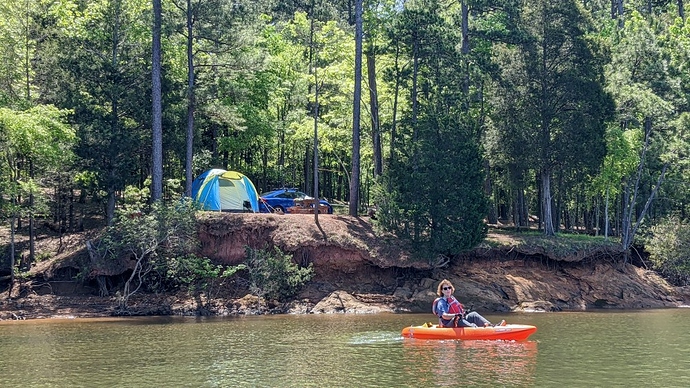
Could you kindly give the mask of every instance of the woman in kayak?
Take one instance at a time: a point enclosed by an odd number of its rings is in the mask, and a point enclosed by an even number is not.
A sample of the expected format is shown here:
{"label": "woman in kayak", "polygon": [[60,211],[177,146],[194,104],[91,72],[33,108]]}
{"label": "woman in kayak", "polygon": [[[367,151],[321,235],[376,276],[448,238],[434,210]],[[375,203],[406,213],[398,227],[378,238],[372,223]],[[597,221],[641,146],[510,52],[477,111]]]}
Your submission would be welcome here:
{"label": "woman in kayak", "polygon": [[478,327],[501,326],[506,325],[505,320],[502,320],[499,324],[493,325],[485,318],[476,312],[470,312],[466,314],[462,305],[453,295],[454,288],[450,281],[443,279],[438,286],[437,293],[440,296],[433,302],[432,310],[439,318],[439,325],[445,327]]}

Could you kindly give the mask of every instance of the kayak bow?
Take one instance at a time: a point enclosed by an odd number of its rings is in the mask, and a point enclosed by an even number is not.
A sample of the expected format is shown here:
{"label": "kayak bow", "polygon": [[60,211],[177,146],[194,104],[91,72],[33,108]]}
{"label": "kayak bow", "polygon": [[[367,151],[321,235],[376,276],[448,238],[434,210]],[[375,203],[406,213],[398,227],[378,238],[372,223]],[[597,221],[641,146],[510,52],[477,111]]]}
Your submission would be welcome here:
{"label": "kayak bow", "polygon": [[438,327],[438,325],[410,326],[403,329],[401,334],[404,338],[427,339],[450,340],[495,340],[522,341],[526,339],[538,329],[533,325],[509,324],[504,326],[488,327],[462,327],[452,328]]}

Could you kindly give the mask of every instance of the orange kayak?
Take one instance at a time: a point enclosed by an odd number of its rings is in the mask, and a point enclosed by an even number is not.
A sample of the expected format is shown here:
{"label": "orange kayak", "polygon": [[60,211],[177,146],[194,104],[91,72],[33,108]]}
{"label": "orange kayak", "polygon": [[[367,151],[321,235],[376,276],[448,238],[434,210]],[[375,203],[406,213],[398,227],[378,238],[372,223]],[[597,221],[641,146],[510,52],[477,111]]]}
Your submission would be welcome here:
{"label": "orange kayak", "polygon": [[508,324],[504,326],[488,327],[464,327],[450,328],[438,327],[438,325],[426,326],[410,326],[403,329],[401,334],[404,338],[427,339],[450,340],[495,340],[522,341],[526,339],[538,329],[534,325]]}

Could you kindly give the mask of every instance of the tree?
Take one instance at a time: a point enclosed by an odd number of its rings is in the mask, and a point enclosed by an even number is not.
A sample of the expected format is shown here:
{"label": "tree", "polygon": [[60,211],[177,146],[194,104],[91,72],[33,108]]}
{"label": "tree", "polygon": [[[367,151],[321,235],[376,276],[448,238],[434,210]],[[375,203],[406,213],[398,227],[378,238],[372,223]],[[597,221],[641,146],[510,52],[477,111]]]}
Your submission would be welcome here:
{"label": "tree", "polygon": [[300,267],[293,262],[292,256],[283,252],[276,246],[273,250],[265,249],[253,249],[249,247],[245,247],[246,257],[244,264],[249,274],[250,288],[251,292],[260,298],[270,298],[281,300],[294,295],[299,289],[313,277],[313,266],[311,262],[307,267]]}
{"label": "tree", "polygon": [[650,258],[654,266],[655,270],[660,272],[663,276],[670,280],[675,284],[681,286],[687,286],[690,282],[690,225],[687,220],[674,216],[669,216],[650,228],[650,233],[645,239],[645,248],[650,254]]}
{"label": "tree", "polygon": [[[118,193],[127,185],[144,181],[135,173],[141,170],[148,171],[151,157],[150,141],[151,105],[140,103],[141,96],[149,96],[151,91],[151,69],[145,58],[150,58],[151,47],[148,42],[151,35],[149,2],[145,0],[116,0],[86,3],[63,0],[51,9],[56,37],[51,43],[55,45],[46,47],[53,56],[51,66],[41,69],[43,79],[50,79],[54,84],[44,84],[42,91],[46,98],[58,105],[72,107],[80,141],[75,151],[83,159],[82,168],[95,172],[100,186],[106,193],[105,215],[107,224],[113,223]],[[53,88],[61,92],[55,93]]]}
{"label": "tree", "polygon": [[622,248],[628,253],[633,244],[635,236],[647,214],[653,201],[660,189],[669,167],[677,163],[684,151],[676,152],[667,144],[667,140],[673,139],[682,129],[682,120],[677,121],[681,112],[687,109],[687,98],[678,98],[676,86],[679,82],[669,73],[668,58],[650,25],[639,12],[633,12],[623,29],[618,30],[615,38],[611,64],[607,70],[609,85],[618,107],[617,119],[623,131],[638,131],[640,140],[635,150],[637,158],[636,167],[623,180],[622,196],[621,239]]}
{"label": "tree", "polygon": [[151,212],[142,211],[141,204],[135,204],[124,207],[118,211],[117,217],[113,225],[109,226],[99,240],[93,245],[97,254],[91,265],[102,266],[111,266],[123,260],[133,260],[132,271],[126,281],[119,299],[120,308],[126,308],[130,297],[136,293],[145,283],[144,278],[154,267],[155,259],[160,256],[174,259],[192,254],[199,248],[196,233],[195,207],[191,200],[167,205],[160,201],[153,203]]}
{"label": "tree", "polygon": [[152,186],[151,195],[154,202],[162,198],[163,160],[162,131],[161,61],[161,34],[162,12],[161,0],[153,0],[153,13],[152,62],[152,126],[153,130],[152,135]]}
{"label": "tree", "polygon": [[[42,199],[44,195],[40,185],[40,177],[53,171],[56,166],[71,164],[72,148],[76,140],[74,130],[66,123],[68,112],[51,106],[39,106],[22,111],[18,111],[0,107],[0,154],[4,163],[2,179],[3,185],[9,198],[9,203],[5,203],[4,198],[0,199],[0,205],[9,215],[11,230],[14,234],[16,220],[20,217],[26,215],[33,219],[34,215],[45,214],[46,210],[37,206],[33,199]],[[15,261],[14,254],[14,240],[12,235],[10,262],[13,283]],[[23,165],[31,165],[31,175],[27,178],[20,175]],[[29,196],[32,200],[27,204],[21,202],[21,198]],[[27,268],[34,259],[32,254],[24,264]]]}
{"label": "tree", "polygon": [[10,104],[17,105],[22,103],[29,104],[32,98],[32,92],[36,89],[33,83],[34,69],[32,64],[37,44],[35,39],[43,33],[35,22],[36,16],[43,11],[41,3],[30,1],[7,1],[0,5],[0,45],[1,49],[0,54],[0,100],[0,105]]}
{"label": "tree", "polygon": [[353,130],[352,153],[352,170],[350,186],[350,193],[349,214],[352,216],[358,216],[359,202],[360,166],[360,109],[362,73],[361,71],[362,61],[362,0],[357,0],[355,3],[355,54],[354,79],[355,85],[353,99]]}
{"label": "tree", "polygon": [[[208,69],[216,70],[221,67],[230,67],[222,61],[227,57],[236,55],[235,51],[240,51],[245,44],[253,38],[247,33],[252,31],[263,5],[268,5],[263,2],[242,0],[229,3],[223,0],[204,0],[198,1],[186,0],[182,1],[177,0],[173,2],[183,16],[184,24],[179,24],[179,32],[185,37],[187,81],[186,93],[187,111],[186,117],[185,178],[185,194],[190,197],[192,188],[195,123],[195,115],[197,115],[198,93],[197,87],[199,72]],[[218,77],[217,73],[211,72],[209,82],[213,82],[213,78]]]}
{"label": "tree", "polygon": [[523,146],[536,150],[534,167],[538,171],[541,199],[541,220],[546,236],[555,235],[556,227],[554,222],[552,176],[559,169],[592,169],[599,166],[604,156],[604,141],[605,123],[613,114],[613,100],[604,90],[603,59],[594,41],[590,40],[587,35],[592,29],[591,23],[582,10],[573,0],[554,2],[528,1],[523,11],[523,24],[527,39],[521,43],[517,54],[520,60],[512,64],[504,63],[505,68],[520,68],[505,76],[523,77],[526,84],[519,92],[522,96],[514,103],[522,110],[521,121],[513,124],[521,127],[517,132],[527,131],[526,139],[530,142]]}
{"label": "tree", "polygon": [[379,206],[377,217],[382,226],[397,233],[402,238],[411,240],[420,251],[430,255],[432,265],[443,265],[448,261],[442,257],[456,254],[473,246],[483,238],[486,232],[483,220],[486,208],[486,199],[482,191],[483,173],[478,133],[474,118],[478,111],[466,107],[462,84],[466,81],[466,68],[456,44],[458,36],[457,29],[445,21],[438,12],[438,2],[428,1],[407,6],[401,14],[392,40],[399,42],[403,58],[411,64],[411,72],[404,72],[403,84],[409,97],[409,104],[404,111],[391,165],[386,174],[391,189],[383,188],[376,199]]}

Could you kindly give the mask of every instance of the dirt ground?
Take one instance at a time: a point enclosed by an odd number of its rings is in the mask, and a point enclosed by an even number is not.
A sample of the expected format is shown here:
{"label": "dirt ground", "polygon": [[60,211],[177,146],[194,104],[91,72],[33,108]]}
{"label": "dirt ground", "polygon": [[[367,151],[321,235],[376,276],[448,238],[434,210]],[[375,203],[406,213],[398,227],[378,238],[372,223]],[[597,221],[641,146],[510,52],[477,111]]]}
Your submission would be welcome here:
{"label": "dirt ground", "polygon": [[[0,319],[17,319],[112,316],[117,315],[222,315],[284,313],[342,313],[427,312],[435,296],[435,289],[441,279],[450,279],[456,287],[456,295],[463,303],[480,311],[506,312],[580,310],[603,308],[655,308],[676,307],[690,300],[688,290],[671,286],[653,272],[623,262],[609,246],[603,248],[575,247],[563,252],[524,241],[521,237],[503,233],[492,233],[484,244],[462,256],[447,261],[442,258],[413,258],[407,247],[394,237],[377,233],[369,219],[337,215],[320,215],[317,224],[313,215],[292,215],[205,213],[200,217],[199,232],[203,254],[218,263],[229,265],[243,262],[246,246],[259,249],[274,246],[292,254],[295,261],[303,265],[313,263],[315,276],[294,299],[284,302],[257,300],[246,288],[230,281],[217,285],[210,294],[137,294],[131,299],[127,309],[118,308],[117,289],[112,289],[110,295],[101,297],[93,280],[75,281],[81,262],[87,258],[85,243],[95,232],[57,236],[43,229],[36,245],[44,260],[38,263],[10,291],[6,282],[0,282]],[[25,235],[17,236],[18,256],[26,255]],[[1,242],[9,241],[6,231],[0,231]]]}

